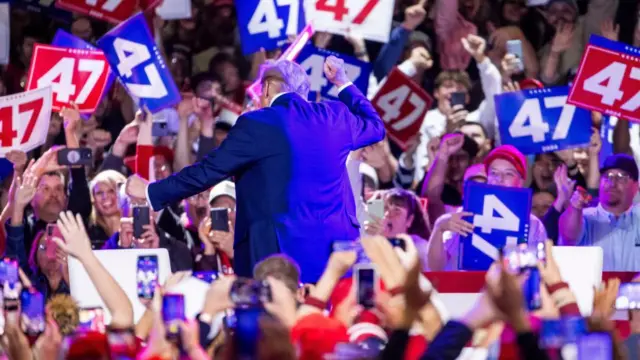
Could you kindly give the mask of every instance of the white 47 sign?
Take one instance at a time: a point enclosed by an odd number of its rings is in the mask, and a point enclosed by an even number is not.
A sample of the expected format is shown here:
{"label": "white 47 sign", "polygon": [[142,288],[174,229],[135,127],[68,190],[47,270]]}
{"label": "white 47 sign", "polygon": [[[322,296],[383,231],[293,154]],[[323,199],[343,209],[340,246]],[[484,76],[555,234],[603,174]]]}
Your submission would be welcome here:
{"label": "white 47 sign", "polygon": [[253,35],[267,32],[269,38],[277,38],[282,36],[282,30],[285,26],[283,21],[278,14],[277,7],[285,6],[289,7],[287,23],[285,33],[288,35],[296,35],[298,31],[298,17],[300,4],[299,0],[260,0],[256,8],[247,25],[249,33]]}
{"label": "white 47 sign", "polygon": [[[312,54],[300,63],[301,67],[309,74],[310,82],[310,91],[315,92],[321,92],[329,83],[324,74],[324,63],[327,57],[317,54]],[[344,68],[348,78],[355,83],[360,76],[362,71],[360,67],[349,63],[344,63]],[[326,95],[333,97],[338,97],[338,88],[334,84],[328,91]]]}
{"label": "white 47 sign", "polygon": [[51,113],[51,87],[47,87],[18,94],[6,96],[0,98],[0,155],[4,155],[12,150],[19,150],[27,152],[43,144],[47,135]]}
{"label": "white 47 sign", "polygon": [[[486,234],[490,234],[495,230],[511,232],[518,232],[520,228],[520,219],[495,195],[484,195],[483,209],[482,214],[473,215],[473,225],[480,228],[481,233]],[[472,245],[486,255],[497,261],[499,253],[497,248],[475,232],[472,236]],[[513,244],[517,243],[518,237],[506,236],[506,244]],[[498,213],[498,217],[493,215]]]}

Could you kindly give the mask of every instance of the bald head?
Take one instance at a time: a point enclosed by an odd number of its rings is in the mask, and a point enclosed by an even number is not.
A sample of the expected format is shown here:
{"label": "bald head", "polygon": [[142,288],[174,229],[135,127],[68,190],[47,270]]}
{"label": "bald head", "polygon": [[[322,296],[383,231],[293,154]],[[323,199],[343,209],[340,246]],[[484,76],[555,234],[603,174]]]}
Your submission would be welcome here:
{"label": "bald head", "polygon": [[282,92],[292,92],[296,93],[307,100],[310,89],[310,84],[308,76],[302,67],[297,63],[287,60],[278,60],[276,61],[268,61],[261,67],[262,100],[263,106],[268,106],[275,95]]}

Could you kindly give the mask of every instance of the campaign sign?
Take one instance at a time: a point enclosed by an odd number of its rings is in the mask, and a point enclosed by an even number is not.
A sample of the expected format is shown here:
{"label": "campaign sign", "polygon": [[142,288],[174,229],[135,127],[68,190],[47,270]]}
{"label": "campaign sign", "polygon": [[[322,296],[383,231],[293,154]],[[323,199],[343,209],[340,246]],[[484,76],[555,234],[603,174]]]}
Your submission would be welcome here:
{"label": "campaign sign", "polygon": [[51,86],[41,88],[16,94],[0,97],[0,156],[4,156],[7,153],[13,150],[20,150],[26,152],[33,150],[44,143],[48,132],[50,118],[51,116],[51,101],[52,97]]}
{"label": "campaign sign", "polygon": [[[296,38],[281,55],[277,60],[285,60],[294,61],[308,42],[312,37],[314,33],[314,27],[309,23],[298,35]],[[255,104],[259,104],[259,100],[261,93],[261,79],[260,76],[245,90],[251,99]]]}
{"label": "campaign sign", "polygon": [[368,83],[372,68],[370,62],[364,62],[353,57],[318,48],[311,45],[307,45],[301,51],[296,60],[308,74],[310,79],[310,89],[309,100],[316,100],[319,93],[322,98],[338,99],[338,87],[334,86],[324,75],[324,63],[327,57],[332,55],[344,60],[344,68],[347,76],[353,83],[363,94],[367,94]]}
{"label": "campaign sign", "polygon": [[138,4],[137,0],[56,0],[56,6],[60,7],[60,8],[86,15],[102,20],[116,24],[120,23],[128,18],[136,11]]}
{"label": "campaign sign", "polygon": [[460,238],[460,247],[459,270],[487,270],[494,261],[498,259],[500,250],[505,246],[528,241],[532,190],[528,188],[514,188],[491,185],[470,181],[465,183],[464,198],[464,211],[474,214],[472,219],[466,219],[474,225],[474,231],[470,236]]}
{"label": "campaign sign", "polygon": [[[59,29],[56,33],[52,42],[51,45],[60,47],[76,49],[98,50],[95,46],[71,34],[70,34],[63,30]],[[112,85],[115,78],[115,74],[109,68],[108,73],[107,82],[103,94],[107,94]]]}
{"label": "campaign sign", "polygon": [[388,42],[391,30],[392,18],[394,11],[394,0],[305,0],[305,6],[308,22],[313,23],[317,31],[323,31],[344,36],[349,32],[357,34],[365,39],[384,43]]}
{"label": "campaign sign", "polygon": [[505,93],[495,96],[495,104],[502,143],[512,145],[519,149],[523,154],[534,154],[560,150],[582,146],[590,142],[591,132],[591,115],[589,111],[567,104],[568,87],[552,87],[554,88],[532,89]]}
{"label": "campaign sign", "polygon": [[304,9],[299,0],[243,0],[236,2],[237,19],[240,32],[242,50],[245,55],[251,54],[256,52],[263,48],[268,51],[278,48],[284,45],[290,35],[296,35],[304,28],[305,24]]}
{"label": "campaign sign", "polygon": [[591,35],[589,43],[586,48],[569,96],[568,103],[587,109],[630,120],[640,122],[640,48],[635,47],[611,40],[595,35]]}
{"label": "campaign sign", "polygon": [[408,143],[419,131],[426,113],[430,108],[433,101],[431,97],[417,84],[409,78],[398,69],[394,68],[387,78],[387,79],[372,100],[372,104],[384,122],[387,131],[387,135],[392,139],[404,150],[406,150]]}
{"label": "campaign sign", "polygon": [[146,23],[143,13],[139,13],[114,28],[97,41],[97,45],[104,53],[109,63],[131,96],[138,99],[140,108],[146,107],[153,113],[175,105],[181,101],[180,94],[160,52],[156,45]]}
{"label": "campaign sign", "polygon": [[25,88],[29,90],[51,86],[53,94],[52,109],[59,110],[65,107],[70,107],[70,103],[74,102],[81,112],[94,112],[103,96],[107,82],[109,66],[102,52],[97,50],[90,50],[72,49],[40,44],[35,44],[27,81]]}

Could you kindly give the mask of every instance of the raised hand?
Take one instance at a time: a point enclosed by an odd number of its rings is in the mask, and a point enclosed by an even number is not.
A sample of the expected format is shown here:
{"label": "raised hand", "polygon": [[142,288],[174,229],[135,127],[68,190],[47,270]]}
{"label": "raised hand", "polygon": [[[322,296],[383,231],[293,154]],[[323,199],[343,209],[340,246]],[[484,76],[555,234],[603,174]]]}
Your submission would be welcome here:
{"label": "raised hand", "polygon": [[610,40],[614,41],[618,41],[620,28],[619,24],[614,24],[614,20],[612,19],[607,19],[602,22],[600,26],[600,32],[602,36]]}
{"label": "raised hand", "polygon": [[[512,75],[520,72],[523,67],[522,62],[523,61],[516,56],[517,55],[506,53],[501,62],[501,67],[504,77],[510,79]],[[511,91],[519,91],[517,90],[508,90]]]}
{"label": "raised hand", "polygon": [[89,147],[95,149],[102,149],[111,143],[112,139],[111,133],[105,130],[101,129],[95,129],[87,134],[86,142]]}
{"label": "raised hand", "polygon": [[78,107],[75,103],[71,103],[71,107],[64,107],[60,112],[60,117],[62,117],[64,124],[65,131],[72,134],[76,134],[82,125],[82,119]]}
{"label": "raised hand", "polygon": [[360,35],[356,33],[353,32],[351,28],[348,28],[346,33],[345,38],[353,47],[356,54],[361,53],[359,54],[365,53],[366,55],[366,48],[364,38]]}
{"label": "raised hand", "polygon": [[556,210],[561,211],[569,200],[574,189],[576,182],[568,177],[567,168],[566,164],[561,164],[556,170],[554,174],[554,181],[556,186],[557,192],[556,202],[557,202],[560,208],[556,207]]}
{"label": "raised hand", "polygon": [[137,174],[134,174],[128,178],[125,187],[126,194],[138,202],[142,202],[146,201],[146,191],[148,184],[148,182]]}
{"label": "raised hand", "polygon": [[485,59],[486,40],[479,36],[473,34],[469,34],[466,38],[461,38],[461,41],[464,48],[476,61],[476,62],[480,63]]}
{"label": "raised hand", "polygon": [[229,220],[228,226],[230,231],[217,231],[215,230],[210,232],[209,237],[210,241],[215,248],[223,252],[232,259],[234,255],[233,243],[234,245],[234,228]]}
{"label": "raised hand", "polygon": [[55,237],[53,239],[56,244],[66,253],[73,256],[82,262],[86,261],[92,254],[91,243],[85,229],[81,215],[77,214],[74,216],[71,211],[60,212],[60,217],[57,222],[58,227],[65,240],[63,241]]}
{"label": "raised hand", "polygon": [[35,195],[38,179],[36,175],[31,171],[27,171],[21,176],[17,176],[15,180],[15,186],[16,184],[15,192],[13,198],[14,205],[23,210],[31,201]]}
{"label": "raised hand", "polygon": [[448,134],[442,137],[439,146],[439,156],[445,156],[448,158],[453,155],[461,149],[464,143],[464,135],[460,133],[455,133],[451,134]]}
{"label": "raised hand", "polygon": [[589,157],[597,159],[599,157],[602,146],[602,140],[601,138],[598,130],[594,128],[590,139],[590,143],[588,149],[588,153]]}
{"label": "raised hand", "polygon": [[551,52],[557,54],[561,53],[568,50],[571,46],[573,41],[574,33],[574,24],[561,24],[558,29],[552,41],[551,48]]}
{"label": "raised hand", "polygon": [[327,264],[326,271],[331,271],[337,279],[338,278],[342,277],[353,265],[357,259],[357,255],[355,251],[351,250],[349,251],[334,251],[331,255],[329,259]]}
{"label": "raised hand", "polygon": [[472,233],[474,228],[473,224],[462,218],[465,217],[473,216],[473,213],[467,212],[457,212],[444,215],[436,221],[435,226],[438,230],[443,231],[450,231],[459,234],[463,236],[467,236]]}
{"label": "raised hand", "polygon": [[33,170],[35,174],[39,177],[46,173],[56,171],[60,171],[66,167],[59,165],[57,157],[57,152],[64,147],[52,147],[43,154],[33,165]]}
{"label": "raised hand", "polygon": [[19,150],[10,150],[5,156],[6,159],[10,161],[13,165],[14,171],[19,174],[23,172],[27,163],[28,158],[26,152]]}
{"label": "raised hand", "polygon": [[421,46],[417,46],[411,50],[411,54],[409,59],[417,69],[422,70],[426,70],[430,69],[433,65],[433,60],[430,55],[426,48]]}
{"label": "raised hand", "polygon": [[414,30],[423,22],[426,17],[427,13],[425,7],[427,0],[419,0],[417,4],[410,6],[405,9],[404,16],[405,14],[404,20],[401,26],[408,30]]}
{"label": "raised hand", "polygon": [[296,299],[292,293],[282,281],[270,276],[265,280],[268,282],[271,289],[272,297],[272,301],[264,304],[265,309],[272,315],[277,318],[280,322],[288,328],[292,328],[295,324],[296,320]]}
{"label": "raised hand", "polygon": [[333,84],[338,87],[342,86],[350,81],[347,76],[344,67],[344,60],[338,58],[334,56],[330,56],[326,58],[324,65],[324,73],[326,78]]}

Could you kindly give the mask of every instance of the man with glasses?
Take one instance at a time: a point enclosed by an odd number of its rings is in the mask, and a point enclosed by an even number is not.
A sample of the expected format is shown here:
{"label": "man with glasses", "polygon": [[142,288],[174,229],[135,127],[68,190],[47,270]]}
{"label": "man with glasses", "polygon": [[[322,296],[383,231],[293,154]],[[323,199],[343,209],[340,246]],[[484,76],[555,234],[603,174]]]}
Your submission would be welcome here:
{"label": "man with glasses", "polygon": [[[458,270],[460,235],[466,236],[473,232],[474,226],[463,218],[472,216],[472,213],[464,212],[461,207],[457,212],[443,215],[436,220],[427,249],[428,267],[431,271]],[[523,154],[512,145],[503,145],[491,151],[484,160],[484,164],[487,174],[487,184],[509,187],[524,187],[527,176],[527,163]],[[534,214],[530,216],[528,242],[544,242],[547,238],[546,231],[542,222]]]}
{"label": "man with glasses", "polygon": [[604,254],[603,271],[640,271],[640,208],[633,205],[633,200],[638,191],[638,179],[639,173],[637,165],[632,156],[624,154],[616,154],[608,157],[601,168],[601,174],[599,192],[600,199],[596,207],[585,208],[588,202],[588,196],[578,190],[572,196],[570,204],[560,217],[560,245],[597,246],[602,247]]}

